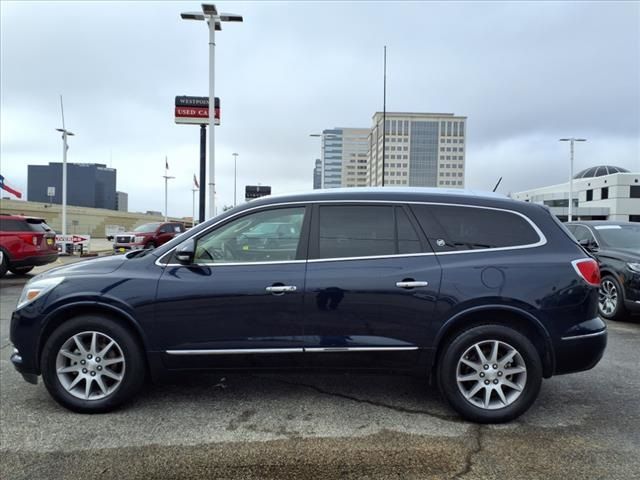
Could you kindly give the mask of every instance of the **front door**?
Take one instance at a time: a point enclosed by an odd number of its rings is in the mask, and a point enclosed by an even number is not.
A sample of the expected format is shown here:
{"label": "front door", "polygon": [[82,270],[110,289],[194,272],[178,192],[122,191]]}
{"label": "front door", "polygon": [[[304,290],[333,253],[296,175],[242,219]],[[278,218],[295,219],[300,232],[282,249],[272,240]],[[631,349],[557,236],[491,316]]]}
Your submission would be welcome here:
{"label": "front door", "polygon": [[158,286],[155,338],[165,354],[163,358],[170,368],[251,367],[289,365],[301,361],[303,324],[301,319],[304,284],[307,230],[304,206],[260,210],[237,217],[201,235],[196,241],[194,265],[186,266],[171,263],[165,267]]}
{"label": "front door", "polygon": [[438,260],[418,232],[417,225],[411,214],[404,206],[343,204],[339,205],[322,204],[315,209],[306,279],[305,314],[305,355],[310,365],[327,368],[415,368],[423,357],[423,348],[432,344],[428,334],[439,289],[441,272]]}

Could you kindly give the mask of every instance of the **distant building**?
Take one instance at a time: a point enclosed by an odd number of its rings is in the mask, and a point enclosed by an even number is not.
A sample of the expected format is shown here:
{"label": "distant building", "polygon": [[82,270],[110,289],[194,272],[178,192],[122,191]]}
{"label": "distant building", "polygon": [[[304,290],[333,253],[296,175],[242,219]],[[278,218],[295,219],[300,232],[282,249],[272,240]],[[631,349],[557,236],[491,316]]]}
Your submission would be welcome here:
{"label": "distant building", "polygon": [[128,210],[128,195],[126,192],[116,191],[116,210],[121,211],[127,212]]}
{"label": "distant building", "polygon": [[145,213],[145,215],[156,216],[163,216],[163,213],[159,211],[147,210]]}
{"label": "distant building", "polygon": [[315,162],[315,166],[313,170],[313,189],[321,189],[322,187],[322,163],[321,159],[316,159]]}
{"label": "distant building", "polygon": [[[416,113],[386,112],[386,135],[384,161],[384,186],[397,185],[452,188],[465,188],[466,117],[447,113]],[[369,137],[369,186],[383,186],[383,112],[376,112],[373,117],[373,123]]]}
{"label": "distant building", "polygon": [[368,164],[367,157],[369,129],[359,128],[335,128],[322,131],[322,159],[321,163],[322,175],[322,188],[330,188],[368,186]]}
{"label": "distant building", "polygon": [[[573,177],[573,220],[608,220],[640,222],[640,172],[633,173],[623,168],[610,166],[597,166],[582,171]],[[569,195],[569,182],[561,184],[543,187],[511,194],[512,198],[528,202],[546,205],[561,221],[567,221],[568,217]]]}
{"label": "distant building", "polygon": [[[67,163],[67,205],[116,210],[116,170],[103,164]],[[50,162],[49,165],[28,165],[28,180],[27,195],[29,201],[58,204],[62,204],[62,162]],[[48,187],[54,187],[54,196],[48,196]]]}

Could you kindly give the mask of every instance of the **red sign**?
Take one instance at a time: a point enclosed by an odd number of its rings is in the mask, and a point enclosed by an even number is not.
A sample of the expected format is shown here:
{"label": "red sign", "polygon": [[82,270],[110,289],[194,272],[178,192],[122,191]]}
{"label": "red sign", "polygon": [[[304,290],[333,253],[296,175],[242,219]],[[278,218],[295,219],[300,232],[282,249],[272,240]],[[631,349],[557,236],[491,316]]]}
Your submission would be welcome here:
{"label": "red sign", "polygon": [[[193,97],[181,96],[176,98],[176,103],[174,112],[175,116],[175,122],[181,124],[209,124],[209,101],[208,97]],[[220,125],[220,102],[216,96],[215,107],[215,125]]]}

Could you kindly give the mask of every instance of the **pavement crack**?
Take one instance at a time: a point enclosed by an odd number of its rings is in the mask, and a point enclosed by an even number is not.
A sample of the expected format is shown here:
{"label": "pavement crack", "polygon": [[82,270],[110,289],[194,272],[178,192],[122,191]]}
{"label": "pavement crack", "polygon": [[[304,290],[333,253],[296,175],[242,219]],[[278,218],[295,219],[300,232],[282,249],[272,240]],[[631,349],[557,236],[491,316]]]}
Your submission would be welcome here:
{"label": "pavement crack", "polygon": [[470,473],[473,467],[473,459],[475,455],[479,454],[482,450],[483,446],[482,447],[483,425],[477,424],[473,425],[474,437],[474,446],[469,451],[466,457],[463,469],[452,477],[452,480],[461,479],[465,476]]}
{"label": "pavement crack", "polygon": [[[321,394],[335,397],[373,406],[389,409],[401,413],[425,415],[433,417],[441,420],[458,423],[468,423],[456,416],[440,414],[432,412],[427,410],[415,409],[394,405],[390,405],[385,403],[337,392],[326,390],[315,385],[301,382],[290,381],[276,378],[268,378],[279,383],[311,389]],[[255,378],[267,378],[252,376]]]}

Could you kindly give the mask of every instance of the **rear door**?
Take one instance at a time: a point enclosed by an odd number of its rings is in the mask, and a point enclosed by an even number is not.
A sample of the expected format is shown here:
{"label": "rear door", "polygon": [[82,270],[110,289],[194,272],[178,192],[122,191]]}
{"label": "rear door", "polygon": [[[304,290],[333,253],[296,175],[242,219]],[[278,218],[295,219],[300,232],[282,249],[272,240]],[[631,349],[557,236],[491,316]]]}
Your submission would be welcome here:
{"label": "rear door", "polygon": [[311,235],[309,263],[307,267],[304,323],[305,355],[311,366],[327,368],[411,368],[417,366],[422,348],[433,343],[428,337],[428,328],[438,295],[441,274],[438,260],[418,232],[417,225],[406,207],[398,205],[345,203],[315,205]]}

